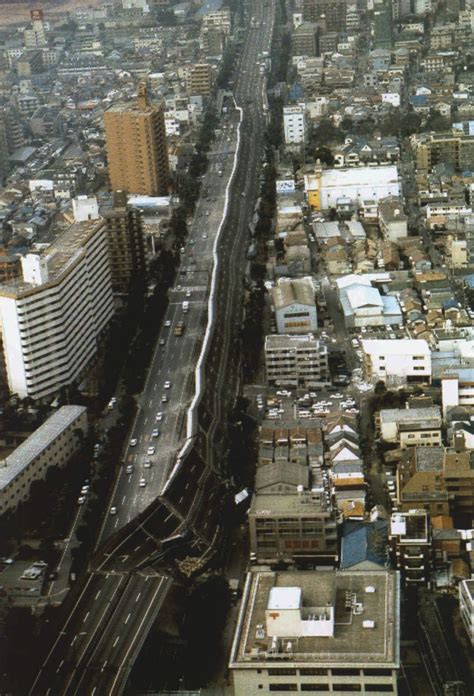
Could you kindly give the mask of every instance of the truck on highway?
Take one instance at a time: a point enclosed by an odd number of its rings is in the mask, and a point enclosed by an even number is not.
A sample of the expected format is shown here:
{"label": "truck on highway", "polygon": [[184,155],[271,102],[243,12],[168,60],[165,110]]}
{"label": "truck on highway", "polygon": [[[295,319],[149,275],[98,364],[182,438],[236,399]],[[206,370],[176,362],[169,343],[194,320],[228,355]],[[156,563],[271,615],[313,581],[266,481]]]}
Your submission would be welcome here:
{"label": "truck on highway", "polygon": [[184,322],[181,321],[177,323],[174,329],[174,335],[178,337],[181,336],[182,336],[183,332],[184,332],[185,326]]}

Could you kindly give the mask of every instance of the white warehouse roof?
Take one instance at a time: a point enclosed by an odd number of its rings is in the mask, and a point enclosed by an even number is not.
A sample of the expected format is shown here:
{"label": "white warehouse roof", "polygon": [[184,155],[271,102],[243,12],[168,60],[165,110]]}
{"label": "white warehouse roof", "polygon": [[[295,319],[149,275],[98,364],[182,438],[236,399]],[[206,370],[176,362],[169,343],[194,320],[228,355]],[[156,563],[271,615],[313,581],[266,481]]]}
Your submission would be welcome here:
{"label": "white warehouse roof", "polygon": [[430,349],[426,340],[422,339],[395,339],[391,340],[387,339],[365,339],[361,341],[364,352],[372,354],[376,353],[379,354],[411,355],[415,354],[426,355],[430,354]]}

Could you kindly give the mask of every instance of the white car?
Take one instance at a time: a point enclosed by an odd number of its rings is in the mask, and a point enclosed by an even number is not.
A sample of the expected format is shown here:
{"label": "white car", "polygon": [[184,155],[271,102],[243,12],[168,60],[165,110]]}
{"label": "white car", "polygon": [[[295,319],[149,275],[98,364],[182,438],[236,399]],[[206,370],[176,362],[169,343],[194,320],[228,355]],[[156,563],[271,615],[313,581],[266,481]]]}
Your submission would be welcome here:
{"label": "white car", "polygon": [[150,455],[154,455],[155,453],[155,447],[151,446],[147,448],[147,454]]}
{"label": "white car", "polygon": [[170,320],[166,320],[165,323],[165,327],[169,327],[171,326],[171,322]]}
{"label": "white car", "polygon": [[89,491],[89,485],[84,485],[81,489],[81,495],[86,495]]}
{"label": "white car", "polygon": [[138,439],[136,438],[132,438],[130,441],[130,447],[135,447],[138,443]]}
{"label": "white car", "polygon": [[139,482],[139,487],[145,487],[146,485],[146,479],[142,478],[141,478]]}
{"label": "white car", "polygon": [[159,422],[163,420],[163,413],[161,412],[157,412],[155,419],[158,423]]}
{"label": "white car", "polygon": [[171,387],[171,382],[169,381],[165,381],[164,386],[165,389],[170,389]]}
{"label": "white car", "polygon": [[117,508],[114,506],[113,505],[110,509],[110,515],[116,515],[117,513]]}
{"label": "white car", "polygon": [[81,505],[85,503],[86,497],[83,495],[78,498],[78,505]]}
{"label": "white car", "polygon": [[203,234],[202,237],[203,239],[207,239],[207,234]]}
{"label": "white car", "polygon": [[151,468],[152,463],[151,460],[148,459],[144,461],[144,468],[147,469]]}
{"label": "white car", "polygon": [[155,438],[159,437],[160,432],[159,431],[156,427],[152,432],[152,437]]}
{"label": "white car", "polygon": [[166,403],[168,402],[168,398],[165,393],[163,396],[162,394],[161,401],[162,403]]}
{"label": "white car", "polygon": [[132,465],[128,465],[126,468],[126,474],[132,474],[133,472],[133,467]]}

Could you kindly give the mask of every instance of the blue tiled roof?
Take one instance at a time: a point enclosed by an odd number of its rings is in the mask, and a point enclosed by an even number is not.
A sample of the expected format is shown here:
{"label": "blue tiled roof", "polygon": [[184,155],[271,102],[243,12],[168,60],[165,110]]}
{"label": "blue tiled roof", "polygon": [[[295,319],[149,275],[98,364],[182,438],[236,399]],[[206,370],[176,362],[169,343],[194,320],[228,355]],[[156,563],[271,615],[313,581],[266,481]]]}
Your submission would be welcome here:
{"label": "blue tiled roof", "polygon": [[345,523],[343,536],[341,542],[341,558],[340,569],[347,569],[364,562],[371,562],[385,568],[386,562],[386,551],[388,540],[388,522],[384,520],[378,520],[368,523]]}

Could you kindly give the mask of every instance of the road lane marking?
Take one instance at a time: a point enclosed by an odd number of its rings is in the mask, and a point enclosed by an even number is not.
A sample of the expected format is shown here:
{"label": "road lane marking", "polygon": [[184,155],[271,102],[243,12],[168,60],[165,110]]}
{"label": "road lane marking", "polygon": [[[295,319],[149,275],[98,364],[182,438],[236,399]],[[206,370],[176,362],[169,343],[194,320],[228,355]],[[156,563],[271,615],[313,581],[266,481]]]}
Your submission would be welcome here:
{"label": "road lane marking", "polygon": [[101,593],[101,590],[99,590],[96,595],[94,599],[97,600]]}
{"label": "road lane marking", "polygon": [[108,661],[106,660],[105,660],[101,669],[101,673],[102,672],[104,671]]}
{"label": "road lane marking", "polygon": [[130,612],[124,622],[124,624],[127,624],[130,618],[131,614]]}
{"label": "road lane marking", "polygon": [[112,647],[114,648],[114,646],[115,648],[120,638],[120,636],[117,636],[114,642]]}
{"label": "road lane marking", "polygon": [[85,616],[83,620],[83,624],[87,619],[88,617],[90,612],[88,611]]}
{"label": "road lane marking", "polygon": [[70,644],[71,648],[73,646],[77,638],[77,635],[75,636],[74,637]]}
{"label": "road lane marking", "polygon": [[141,592],[139,592],[136,598],[135,602],[137,602],[139,599],[141,595]]}

